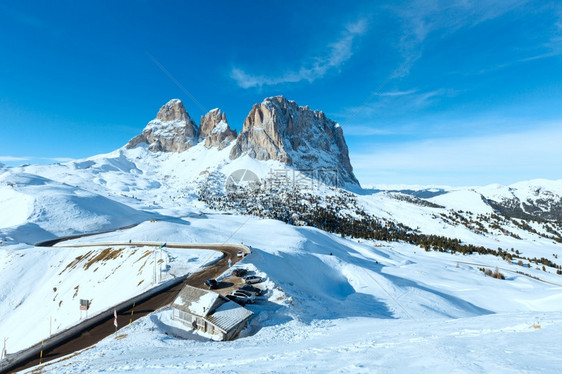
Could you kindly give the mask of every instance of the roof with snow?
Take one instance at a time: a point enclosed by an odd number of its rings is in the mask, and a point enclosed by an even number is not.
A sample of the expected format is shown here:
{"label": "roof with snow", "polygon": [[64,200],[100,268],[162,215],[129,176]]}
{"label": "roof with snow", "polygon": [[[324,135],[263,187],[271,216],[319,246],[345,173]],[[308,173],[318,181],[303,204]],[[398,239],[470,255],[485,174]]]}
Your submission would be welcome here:
{"label": "roof with snow", "polygon": [[252,316],[253,312],[250,311],[232,301],[228,301],[221,305],[220,305],[212,315],[206,317],[207,320],[225,333]]}
{"label": "roof with snow", "polygon": [[215,292],[186,285],[180,292],[174,302],[172,307],[198,316],[205,317],[215,309],[222,303],[227,300],[219,294]]}

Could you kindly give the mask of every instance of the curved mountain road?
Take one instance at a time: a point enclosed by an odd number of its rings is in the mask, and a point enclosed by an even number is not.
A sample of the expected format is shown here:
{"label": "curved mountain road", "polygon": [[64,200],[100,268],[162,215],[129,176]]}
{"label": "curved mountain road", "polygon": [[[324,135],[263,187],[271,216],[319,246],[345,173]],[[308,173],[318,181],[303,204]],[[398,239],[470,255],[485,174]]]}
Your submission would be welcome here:
{"label": "curved mountain road", "polygon": [[[243,258],[237,256],[237,252],[241,250],[246,253],[250,253],[249,249],[243,245],[225,244],[183,244],[175,243],[165,245],[170,248],[218,250],[224,254],[220,260],[205,268],[190,275],[183,281],[173,284],[157,293],[135,303],[134,308],[132,303],[127,307],[118,309],[118,326],[126,326],[131,320],[136,320],[172,303],[179,292],[186,284],[197,287],[204,287],[204,280],[214,278],[228,269],[228,259],[230,258],[234,264]],[[89,328],[80,328],[87,320],[65,331],[66,337],[59,343],[55,343],[43,351],[42,363],[57,359],[93,345],[100,341],[104,338],[115,333],[115,328],[113,324],[113,315],[109,314]],[[39,354],[26,359],[14,359],[5,367],[0,366],[0,373],[16,372],[39,364]],[[70,247],[104,246],[108,245],[113,246],[125,245],[130,246],[156,246],[162,243],[146,242],[109,242],[99,243],[56,246],[61,248]],[[52,240],[38,244],[38,246],[53,246],[62,241],[77,238],[73,237]],[[58,334],[44,341],[46,348],[50,339],[56,338]],[[40,349],[40,343],[28,350],[35,350]]]}

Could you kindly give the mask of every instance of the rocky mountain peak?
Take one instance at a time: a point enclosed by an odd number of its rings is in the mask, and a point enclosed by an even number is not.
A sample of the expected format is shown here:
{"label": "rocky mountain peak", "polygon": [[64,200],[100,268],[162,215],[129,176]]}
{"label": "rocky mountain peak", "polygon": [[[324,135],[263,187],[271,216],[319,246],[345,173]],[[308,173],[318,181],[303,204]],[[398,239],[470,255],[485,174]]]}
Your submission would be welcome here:
{"label": "rocky mountain peak", "polygon": [[259,160],[275,160],[290,166],[305,175],[332,185],[345,186],[358,186],[359,183],[353,173],[348,151],[341,127],[319,110],[310,110],[308,106],[300,106],[295,102],[280,96],[265,98],[261,103],[254,105],[244,122],[243,128],[237,138],[236,131],[230,128],[225,114],[219,109],[214,109],[201,117],[200,128],[196,125],[187,112],[182,102],[178,99],[171,100],[160,108],[155,119],[149,122],[141,134],[130,140],[126,147],[132,148],[142,143],[148,143],[150,151],[175,152],[182,152],[203,141],[206,148],[217,147],[220,151],[235,141],[229,155],[232,160],[244,155]]}
{"label": "rocky mountain peak", "polygon": [[220,150],[229,145],[232,140],[236,139],[237,135],[235,130],[232,130],[229,126],[225,113],[221,112],[221,110],[217,108],[210,111],[204,116],[201,117],[200,127],[201,137],[205,137],[205,145],[207,148],[217,146]]}
{"label": "rocky mountain peak", "polygon": [[163,122],[177,121],[181,121],[188,122],[190,118],[181,100],[177,99],[172,99],[162,106],[159,111],[156,118],[157,119]]}
{"label": "rocky mountain peak", "polygon": [[327,173],[331,170],[337,171],[338,179],[337,185],[348,185],[359,186],[350,162],[348,150],[341,127],[334,121],[326,117],[323,112],[310,110],[307,106],[302,107],[282,96],[268,97],[261,104],[255,104],[245,120],[243,127],[230,154],[231,159],[246,155],[259,160],[276,160],[300,170],[306,175],[321,180],[320,173]]}
{"label": "rocky mountain peak", "polygon": [[126,146],[128,148],[132,148],[141,143],[148,143],[150,151],[177,152],[181,152],[186,150],[197,144],[199,136],[199,129],[187,112],[181,100],[177,99],[173,99],[161,107],[155,119],[149,122],[141,134],[130,140]]}
{"label": "rocky mountain peak", "polygon": [[213,129],[216,125],[222,121],[227,123],[227,119],[225,114],[218,108],[216,108],[211,110],[203,116],[201,116],[201,122],[200,126],[201,130],[201,134],[210,134]]}

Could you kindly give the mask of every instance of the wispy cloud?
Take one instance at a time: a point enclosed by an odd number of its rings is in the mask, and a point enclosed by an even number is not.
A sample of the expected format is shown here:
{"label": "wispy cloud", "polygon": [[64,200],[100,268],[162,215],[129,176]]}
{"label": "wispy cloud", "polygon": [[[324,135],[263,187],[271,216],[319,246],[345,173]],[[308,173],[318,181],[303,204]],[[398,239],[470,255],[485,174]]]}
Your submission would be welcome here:
{"label": "wispy cloud", "polygon": [[343,128],[345,136],[378,136],[395,135],[407,133],[401,129],[397,129],[377,128],[375,124],[371,125],[348,125]]}
{"label": "wispy cloud", "polygon": [[230,76],[240,87],[247,88],[267,86],[271,86],[286,83],[294,83],[302,81],[312,82],[323,77],[330,71],[341,67],[353,54],[353,46],[356,39],[366,31],[367,23],[365,19],[361,19],[346,26],[339,39],[327,46],[328,53],[325,55],[306,60],[298,70],[294,71],[289,71],[276,75],[270,75],[250,73],[243,69],[234,66],[231,71]]}
{"label": "wispy cloud", "polygon": [[410,90],[404,91],[396,91],[384,92],[376,94],[376,96],[391,97],[401,96],[405,96],[413,94],[419,91],[416,90],[414,89]]}
{"label": "wispy cloud", "polygon": [[351,157],[355,171],[361,182],[366,184],[379,183],[392,183],[469,185],[495,183],[503,183],[507,180],[513,182],[526,179],[541,178],[560,179],[560,160],[562,160],[562,149],[559,141],[562,137],[562,129],[559,124],[551,125],[536,130],[477,137],[437,139],[406,143],[365,153],[352,153]]}
{"label": "wispy cloud", "polygon": [[[379,93],[374,96],[373,102],[366,105],[350,107],[344,109],[339,115],[347,118],[350,120],[356,117],[364,122],[364,118],[369,118],[398,109],[401,111],[413,111],[425,108],[440,100],[457,95],[459,91],[453,89],[442,88],[433,90],[426,91],[415,89],[400,91],[392,91]],[[342,124],[346,129],[348,124],[346,119]],[[349,113],[354,114],[352,117]]]}
{"label": "wispy cloud", "polygon": [[0,155],[0,161],[3,162],[11,162],[26,161],[30,159],[29,157],[8,156],[4,156]]}
{"label": "wispy cloud", "polygon": [[536,60],[562,55],[562,10],[559,10],[557,20],[553,26],[552,31],[550,35],[549,40],[539,46],[541,51],[529,57],[524,58],[519,61],[524,62]]}
{"label": "wispy cloud", "polygon": [[20,156],[0,155],[0,162],[4,162],[14,164],[25,162],[68,162],[74,160],[73,158],[63,157],[44,157],[24,156]]}
{"label": "wispy cloud", "polygon": [[403,33],[400,39],[400,48],[404,56],[410,57],[409,65],[399,72],[403,76],[408,74],[415,61],[422,56],[424,43],[431,35],[445,36],[464,28],[473,27],[481,23],[498,17],[524,5],[529,0],[506,0],[497,2],[491,1],[451,0],[444,1],[436,0],[415,0],[406,7],[401,5],[394,8],[402,24]]}

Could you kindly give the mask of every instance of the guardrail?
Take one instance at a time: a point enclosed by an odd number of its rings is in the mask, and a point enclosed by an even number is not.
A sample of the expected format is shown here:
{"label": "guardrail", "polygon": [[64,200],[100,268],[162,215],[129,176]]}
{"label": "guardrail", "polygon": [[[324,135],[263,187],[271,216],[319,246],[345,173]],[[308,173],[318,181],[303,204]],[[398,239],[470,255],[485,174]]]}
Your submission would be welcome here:
{"label": "guardrail", "polygon": [[112,318],[114,309],[118,312],[125,310],[135,303],[143,302],[156,294],[171,288],[187,279],[190,274],[186,275],[170,280],[143,293],[127,300],[117,305],[107,309],[85,320],[78,324],[68,328],[44,340],[42,345],[39,343],[31,347],[15,353],[9,354],[5,360],[0,363],[0,373],[7,373],[13,368],[31,359],[35,358],[39,359],[40,352],[49,350],[51,348],[67,341],[103,321]]}
{"label": "guardrail", "polygon": [[[192,274],[187,274],[167,281],[143,293],[129,299],[115,306],[109,308],[95,315],[44,340],[43,344],[38,343],[26,349],[8,355],[4,360],[0,362],[0,374],[7,373],[12,369],[19,366],[29,360],[35,358],[39,359],[40,352],[48,350],[71,339],[99,323],[108,319],[113,318],[113,310],[119,312],[125,310],[133,304],[142,302],[159,293],[171,288],[187,279]],[[199,249],[208,249],[219,250],[226,247],[237,248],[247,254],[251,253],[250,249],[242,244],[196,244],[174,243],[167,243],[166,246],[172,248]],[[104,246],[116,246],[120,245],[133,246],[159,246],[163,242],[93,242],[89,243],[79,243],[63,245],[56,245],[60,248],[69,247]],[[60,239],[54,239],[50,241],[39,243],[37,245],[49,246],[53,246],[60,242]],[[222,257],[217,260],[206,264],[205,266],[211,265],[219,261]]]}
{"label": "guardrail", "polygon": [[[250,248],[242,244],[211,243],[212,244],[181,243],[167,242],[165,247],[174,248],[197,249],[211,249],[220,250],[226,248],[224,247],[236,248],[250,255],[251,251]],[[150,246],[157,247],[163,244],[163,242],[143,242],[125,241],[123,242],[92,242],[56,245],[58,242],[53,244],[54,248],[75,247],[105,246]],[[44,244],[44,242],[39,244]]]}

